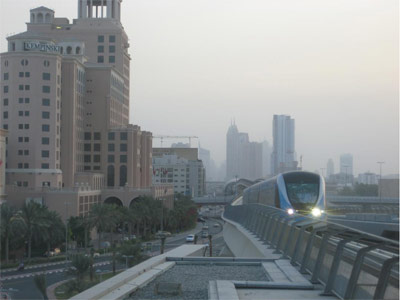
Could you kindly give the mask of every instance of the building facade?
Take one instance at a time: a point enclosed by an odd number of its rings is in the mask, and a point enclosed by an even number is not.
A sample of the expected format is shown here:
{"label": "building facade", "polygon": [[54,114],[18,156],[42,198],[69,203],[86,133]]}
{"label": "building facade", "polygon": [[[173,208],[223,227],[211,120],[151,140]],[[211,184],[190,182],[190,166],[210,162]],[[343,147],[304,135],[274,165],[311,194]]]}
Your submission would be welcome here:
{"label": "building facade", "polygon": [[340,156],[340,173],[351,175],[353,175],[353,158],[352,154],[343,154],[341,155]]}
{"label": "building facade", "polygon": [[274,115],[273,120],[273,151],[271,155],[271,174],[276,175],[285,172],[299,169],[297,168],[298,163],[296,159],[295,144],[295,121],[290,116],[284,115]]}
{"label": "building facade", "polygon": [[0,129],[0,204],[2,203],[6,200],[5,185],[5,179],[6,159],[6,143],[7,133],[4,129]]}
{"label": "building facade", "polygon": [[[55,12],[45,7],[40,7],[30,10],[30,20],[27,24],[27,31],[7,38],[8,42],[8,51],[1,54],[1,114],[0,118],[1,128],[9,131],[6,176],[6,184],[12,190],[15,197],[23,202],[27,198],[25,194],[19,198],[17,192],[24,188],[45,193],[47,188],[54,190],[75,190],[82,185],[93,191],[126,187],[136,189],[146,189],[150,192],[152,171],[152,133],[141,130],[138,125],[129,125],[130,61],[128,37],[121,23],[121,0],[93,1],[78,0],[78,17],[71,24],[68,19],[55,17]],[[51,198],[42,196],[48,204]],[[13,186],[20,187],[16,191]]]}
{"label": "building facade", "polygon": [[327,163],[326,169],[327,173],[326,174],[326,178],[329,179],[335,172],[334,167],[334,163],[332,159],[329,159]]}
{"label": "building facade", "polygon": [[260,179],[263,175],[263,147],[262,143],[250,142],[248,133],[239,132],[235,123],[232,123],[228,130],[226,138],[226,180],[228,181],[234,178],[245,178],[251,180]]}
{"label": "building facade", "polygon": [[357,182],[361,184],[373,185],[377,185],[378,183],[379,175],[373,173],[367,172],[365,173],[359,174],[358,177]]}
{"label": "building facade", "polygon": [[175,193],[179,193],[193,197],[202,197],[205,193],[205,177],[206,179],[205,169],[202,161],[198,159],[198,148],[153,148],[153,177],[152,179],[153,185],[166,184],[173,184]]}

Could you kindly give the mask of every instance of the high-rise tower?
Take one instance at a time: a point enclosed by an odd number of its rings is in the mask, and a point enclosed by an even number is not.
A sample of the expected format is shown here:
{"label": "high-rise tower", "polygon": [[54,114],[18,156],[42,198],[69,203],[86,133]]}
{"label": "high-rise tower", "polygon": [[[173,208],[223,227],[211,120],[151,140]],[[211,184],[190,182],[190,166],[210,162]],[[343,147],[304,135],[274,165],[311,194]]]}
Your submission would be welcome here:
{"label": "high-rise tower", "polygon": [[293,170],[297,170],[297,165],[295,149],[295,121],[290,116],[282,115],[274,115],[273,120],[273,151],[271,155],[271,173],[274,175],[284,172]]}

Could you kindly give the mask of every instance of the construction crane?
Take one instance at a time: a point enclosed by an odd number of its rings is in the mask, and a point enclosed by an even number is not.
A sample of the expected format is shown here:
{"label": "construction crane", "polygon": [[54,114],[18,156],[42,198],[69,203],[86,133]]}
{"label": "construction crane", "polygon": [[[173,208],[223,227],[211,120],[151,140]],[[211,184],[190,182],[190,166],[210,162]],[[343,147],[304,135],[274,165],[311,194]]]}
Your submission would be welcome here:
{"label": "construction crane", "polygon": [[153,139],[160,139],[161,143],[161,149],[163,146],[163,140],[166,139],[189,139],[189,147],[191,147],[191,139],[196,138],[194,139],[198,139],[198,137],[196,136],[168,136],[160,135],[158,136],[153,136]]}

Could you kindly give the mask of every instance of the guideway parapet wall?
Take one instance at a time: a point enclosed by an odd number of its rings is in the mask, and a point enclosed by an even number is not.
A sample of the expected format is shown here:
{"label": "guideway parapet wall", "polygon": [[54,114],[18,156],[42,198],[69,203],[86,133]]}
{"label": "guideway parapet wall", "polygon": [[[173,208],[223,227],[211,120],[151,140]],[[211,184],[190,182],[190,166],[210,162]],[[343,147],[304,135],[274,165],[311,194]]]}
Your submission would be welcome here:
{"label": "guideway parapet wall", "polygon": [[324,285],[324,295],[335,295],[342,299],[399,299],[399,242],[383,238],[321,219],[313,218],[301,215],[288,215],[285,211],[272,207],[259,204],[246,204],[248,205],[230,206],[226,207],[223,217],[229,228],[233,226],[250,231],[253,235],[249,240],[256,238],[267,244],[264,248],[275,249],[274,253],[280,255],[284,258],[289,258],[292,264],[299,266],[301,274],[311,274],[311,283],[320,283]]}

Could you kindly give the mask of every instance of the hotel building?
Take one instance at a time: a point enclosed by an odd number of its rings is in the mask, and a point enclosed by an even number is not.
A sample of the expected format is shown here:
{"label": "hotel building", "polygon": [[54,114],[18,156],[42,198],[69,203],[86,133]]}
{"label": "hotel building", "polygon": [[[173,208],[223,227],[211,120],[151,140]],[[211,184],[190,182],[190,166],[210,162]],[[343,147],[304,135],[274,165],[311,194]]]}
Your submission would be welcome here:
{"label": "hotel building", "polygon": [[59,211],[66,210],[59,205],[60,193],[68,193],[67,199],[76,199],[72,211],[73,215],[85,214],[90,208],[89,204],[107,202],[109,197],[119,204],[128,205],[131,200],[141,194],[151,194],[152,158],[152,133],[141,130],[139,126],[129,124],[130,61],[128,37],[120,21],[122,0],[78,0],[78,17],[71,24],[68,19],[55,17],[55,12],[45,7],[40,7],[30,10],[30,18],[26,32],[8,37],[8,52],[1,54],[1,127],[8,131],[6,178],[7,191],[16,205],[33,199]]}

